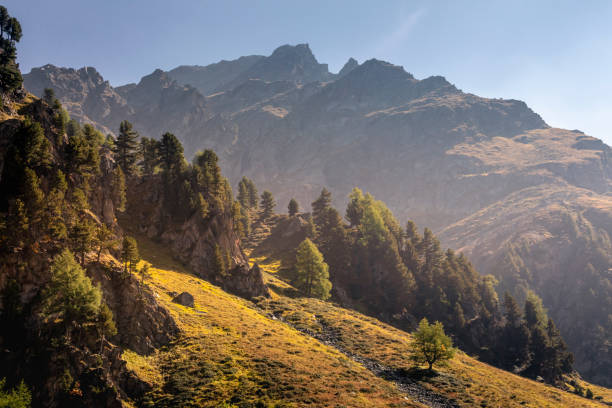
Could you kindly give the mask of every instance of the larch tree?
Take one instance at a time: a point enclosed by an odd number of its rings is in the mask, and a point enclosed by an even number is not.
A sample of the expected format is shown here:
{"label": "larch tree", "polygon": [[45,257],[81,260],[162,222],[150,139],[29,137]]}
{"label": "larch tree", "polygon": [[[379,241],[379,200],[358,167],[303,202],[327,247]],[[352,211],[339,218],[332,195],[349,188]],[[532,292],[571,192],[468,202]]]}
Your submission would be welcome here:
{"label": "larch tree", "polygon": [[319,251],[313,242],[306,238],[298,247],[296,257],[296,287],[302,291],[306,296],[319,298],[324,300],[329,298],[332,285],[329,279],[328,265],[324,261],[323,256]]}
{"label": "larch tree", "polygon": [[420,321],[418,329],[413,334],[413,350],[411,358],[416,364],[421,364],[426,363],[430,372],[434,364],[443,362],[452,358],[455,354],[455,350],[452,346],[452,340],[445,333],[442,323],[436,322],[431,325],[425,317]]}

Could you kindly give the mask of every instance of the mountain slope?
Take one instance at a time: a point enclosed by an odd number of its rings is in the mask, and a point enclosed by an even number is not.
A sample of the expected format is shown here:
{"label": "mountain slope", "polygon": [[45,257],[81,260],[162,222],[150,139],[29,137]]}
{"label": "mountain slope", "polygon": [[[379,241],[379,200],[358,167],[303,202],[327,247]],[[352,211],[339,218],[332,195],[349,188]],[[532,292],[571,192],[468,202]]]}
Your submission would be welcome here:
{"label": "mountain slope", "polygon": [[[290,299],[275,293],[269,301],[261,298],[254,305],[228,294],[190,274],[170,259],[164,249],[142,237],[138,238],[145,262],[151,262],[152,277],[147,283],[176,320],[184,333],[182,337],[155,355],[143,357],[129,351],[123,354],[130,368],[141,378],[148,379],[154,388],[144,399],[157,400],[156,406],[217,406],[223,403],[246,404],[283,402],[284,406],[301,406],[305,404],[316,406],[427,406],[499,406],[578,407],[603,406],[595,400],[591,400],[487,366],[461,353],[434,377],[423,376],[421,372],[412,370],[409,360],[410,336],[372,318],[313,299]],[[188,290],[195,297],[195,307],[191,309],[172,303],[169,293]],[[612,398],[608,390],[585,384],[605,401]],[[284,284],[274,277],[274,270],[265,266],[267,283]]]}
{"label": "mountain slope", "polygon": [[[530,232],[512,224],[511,202],[533,203],[548,213],[547,194],[533,195],[531,189],[562,189],[568,200],[576,199],[575,189],[601,196],[596,200],[582,200],[578,206],[566,206],[569,218],[580,219],[583,213],[600,214],[596,201],[606,200],[612,186],[611,149],[601,141],[576,131],[551,128],[522,101],[484,98],[462,92],[440,76],[417,80],[402,68],[383,61],[369,60],[360,65],[350,64],[340,75],[332,76],[305,45],[279,47],[271,56],[260,58],[220,88],[219,93],[205,97],[192,88],[174,83],[158,71],[150,76],[157,80],[101,92],[88,91],[90,79],[82,83],[80,70],[68,72],[80,94],[93,96],[73,98],[59,70],[34,71],[24,76],[26,86],[42,91],[43,86],[67,88],[60,96],[77,115],[82,115],[109,129],[116,130],[120,119],[130,119],[145,136],[158,137],[169,129],[183,141],[188,157],[203,148],[212,148],[219,154],[221,166],[233,185],[245,174],[262,189],[269,189],[283,206],[292,196],[306,207],[325,186],[333,193],[335,206],[343,206],[352,186],[358,186],[385,201],[402,222],[411,219],[440,233],[445,246],[466,250],[481,273],[494,273],[519,299],[526,286],[539,292],[566,337],[571,335],[579,366],[592,378],[609,384],[612,356],[608,339],[612,334],[607,310],[598,309],[598,319],[584,323],[589,333],[596,333],[597,358],[570,330],[583,324],[579,303],[565,304],[548,296],[552,280],[544,277],[561,265],[557,258],[539,256],[539,240],[529,240]],[[596,252],[585,249],[556,276],[564,291],[584,286],[589,305],[610,297],[611,280],[606,271],[612,267],[609,258],[596,253],[607,250],[606,234],[597,232],[597,221],[588,221],[596,232]],[[492,259],[501,259],[519,248],[526,248],[520,255],[532,277],[512,287],[504,277],[516,273],[502,268]],[[553,250],[552,243],[570,241],[565,247],[580,246],[577,235],[564,235],[566,220],[550,215],[545,235],[550,237],[548,249]],[[492,254],[472,251],[470,242],[493,237],[495,242],[505,236],[512,238]],[[502,222],[493,222],[495,231],[489,233],[487,219],[478,219],[480,211],[494,205]],[[527,211],[521,214],[523,225],[541,225],[535,214]],[[115,92],[123,103],[112,104],[102,95]],[[473,234],[472,221],[483,227],[483,235]],[[589,264],[598,271],[592,280]],[[208,78],[194,74],[193,82]],[[109,105],[114,113],[101,115]],[[97,100],[99,105],[90,104],[83,101]]]}

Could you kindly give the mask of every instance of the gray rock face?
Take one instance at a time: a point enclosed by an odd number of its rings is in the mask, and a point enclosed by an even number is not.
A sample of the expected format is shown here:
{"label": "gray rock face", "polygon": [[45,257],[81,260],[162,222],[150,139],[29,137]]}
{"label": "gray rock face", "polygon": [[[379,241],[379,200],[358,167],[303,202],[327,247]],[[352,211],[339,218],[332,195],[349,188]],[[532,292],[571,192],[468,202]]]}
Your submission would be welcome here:
{"label": "gray rock face", "polygon": [[168,71],[168,75],[182,85],[190,85],[194,87],[203,95],[208,95],[219,89],[228,89],[227,84],[231,82],[254,65],[256,63],[266,57],[257,55],[243,57],[230,61],[223,61],[205,66],[180,66],[172,70]]}
{"label": "gray rock face", "polygon": [[182,292],[182,293],[173,298],[173,302],[177,303],[184,306],[193,308],[194,306],[194,299],[192,295],[190,293],[186,292]]}
{"label": "gray rock face", "polygon": [[339,72],[338,75],[339,77],[343,77],[359,65],[357,61],[353,58],[349,58],[349,59],[342,68]]}

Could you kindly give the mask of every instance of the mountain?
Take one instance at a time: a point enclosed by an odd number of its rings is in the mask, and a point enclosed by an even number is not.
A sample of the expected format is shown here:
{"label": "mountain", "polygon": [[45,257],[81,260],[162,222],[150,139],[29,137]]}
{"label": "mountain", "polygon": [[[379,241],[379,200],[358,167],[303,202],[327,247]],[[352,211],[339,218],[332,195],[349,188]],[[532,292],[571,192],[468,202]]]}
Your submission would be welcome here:
{"label": "mountain", "polygon": [[208,95],[221,88],[225,88],[225,84],[232,82],[235,79],[265,57],[256,55],[237,58],[239,59],[228,61],[224,60],[216,63],[205,66],[190,66],[186,65],[178,67],[168,71],[168,75],[182,85],[190,85],[194,87],[203,95]]}
{"label": "mountain", "polygon": [[[609,300],[612,296],[609,215],[612,172],[609,147],[601,141],[577,131],[552,128],[522,101],[484,98],[463,92],[441,76],[417,79],[400,67],[384,61],[368,60],[360,65],[349,61],[340,74],[334,75],[318,62],[307,45],[278,47],[270,56],[233,61],[227,76],[216,78],[210,69],[155,72],[138,83],[114,89],[100,79],[89,79],[89,69],[77,71],[47,66],[24,75],[25,86],[39,96],[45,87],[52,87],[70,112],[98,124],[101,129],[117,130],[121,119],[131,120],[143,136],[159,138],[164,131],[173,131],[184,144],[187,158],[200,149],[213,148],[218,154],[222,169],[234,186],[246,174],[262,189],[270,190],[283,207],[293,196],[306,207],[325,186],[333,193],[335,206],[344,205],[348,194],[355,185],[385,201],[402,222],[411,219],[434,230],[446,246],[465,252],[480,272],[498,277],[500,293],[507,289],[523,300],[530,289],[539,294],[576,356],[576,366],[586,377],[608,385],[612,376],[612,354],[608,340],[612,335]],[[206,90],[202,93],[187,84],[187,80]],[[191,72],[192,76],[175,77],[176,72]],[[580,333],[589,333],[587,342]]]}

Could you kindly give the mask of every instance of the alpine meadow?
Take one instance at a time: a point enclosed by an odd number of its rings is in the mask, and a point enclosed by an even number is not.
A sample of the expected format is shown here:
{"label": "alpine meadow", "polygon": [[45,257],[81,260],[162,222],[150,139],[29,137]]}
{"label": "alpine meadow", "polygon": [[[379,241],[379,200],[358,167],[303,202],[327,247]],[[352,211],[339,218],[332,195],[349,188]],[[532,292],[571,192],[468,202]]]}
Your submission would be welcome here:
{"label": "alpine meadow", "polygon": [[[451,77],[414,75],[387,58],[457,76],[488,87],[495,72],[495,82],[512,84],[515,93],[529,82],[529,100],[553,100],[555,92],[533,79],[545,66],[575,52],[583,58],[557,64],[559,70],[584,70],[598,58],[610,68],[612,56],[586,34],[609,40],[612,7],[604,2],[584,4],[526,3],[388,1],[387,10],[365,1],[303,4],[227,2],[107,2],[21,0],[0,5],[0,408],[147,407],[295,408],[302,407],[612,407],[612,147],[594,136],[553,126],[520,99],[482,97],[460,89]],[[607,110],[605,97],[566,102],[576,117],[559,110],[554,123]],[[501,31],[515,14],[524,17],[529,39],[508,37]],[[586,28],[567,44],[563,25],[573,15]],[[586,75],[579,81],[593,96],[601,86]],[[555,85],[575,92],[577,76]],[[511,74],[500,66],[506,59],[519,61]],[[318,46],[334,64],[322,63],[315,55]],[[399,28],[374,43],[399,18]],[[475,38],[456,49],[454,38]],[[251,54],[226,59],[252,47]],[[561,104],[548,103],[549,113]]]}

